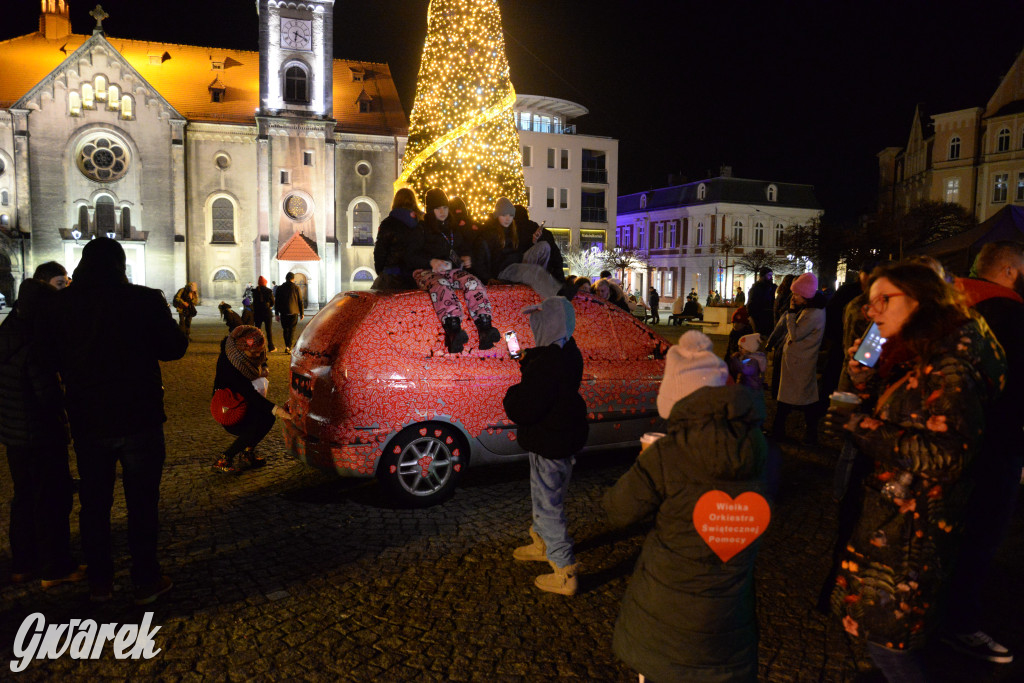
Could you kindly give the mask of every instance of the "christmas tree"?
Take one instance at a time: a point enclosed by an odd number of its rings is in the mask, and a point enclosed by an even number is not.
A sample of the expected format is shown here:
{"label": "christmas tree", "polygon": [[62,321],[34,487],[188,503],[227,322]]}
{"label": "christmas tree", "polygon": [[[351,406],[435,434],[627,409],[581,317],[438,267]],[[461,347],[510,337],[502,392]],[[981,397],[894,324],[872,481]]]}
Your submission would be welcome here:
{"label": "christmas tree", "polygon": [[504,195],[516,204],[527,204],[520,145],[513,114],[515,95],[510,79],[497,0],[431,0],[428,10],[428,27],[410,122],[410,133],[403,160],[403,171],[395,185],[413,187],[421,198],[430,188],[439,187],[451,197],[459,196],[464,199],[473,217],[482,221],[493,209],[496,200]]}

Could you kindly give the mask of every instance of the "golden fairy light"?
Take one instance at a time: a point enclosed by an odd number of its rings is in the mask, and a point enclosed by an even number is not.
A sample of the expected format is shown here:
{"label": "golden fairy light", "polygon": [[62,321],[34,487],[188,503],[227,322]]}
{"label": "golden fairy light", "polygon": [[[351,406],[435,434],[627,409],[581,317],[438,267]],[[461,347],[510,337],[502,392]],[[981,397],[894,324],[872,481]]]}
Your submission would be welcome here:
{"label": "golden fairy light", "polygon": [[451,197],[462,196],[475,219],[482,220],[491,212],[498,197],[505,196],[517,204],[527,204],[519,138],[514,119],[515,92],[511,84],[497,0],[431,0],[428,10],[428,27],[410,122],[410,133],[403,160],[403,170],[395,185],[396,189],[407,185],[413,187],[421,198],[431,187],[440,187]]}

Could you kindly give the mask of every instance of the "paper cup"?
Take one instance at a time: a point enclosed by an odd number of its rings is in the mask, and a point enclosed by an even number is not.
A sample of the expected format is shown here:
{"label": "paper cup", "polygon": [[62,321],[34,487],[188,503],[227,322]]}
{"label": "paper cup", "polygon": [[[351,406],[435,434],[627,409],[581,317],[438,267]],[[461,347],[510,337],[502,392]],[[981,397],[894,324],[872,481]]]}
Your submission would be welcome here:
{"label": "paper cup", "polygon": [[655,432],[648,432],[643,434],[640,440],[641,446],[641,451],[645,449],[661,438],[665,436],[665,433]]}
{"label": "paper cup", "polygon": [[829,411],[839,415],[847,416],[851,415],[857,411],[862,402],[861,398],[855,394],[847,392],[834,392],[829,396],[830,404]]}

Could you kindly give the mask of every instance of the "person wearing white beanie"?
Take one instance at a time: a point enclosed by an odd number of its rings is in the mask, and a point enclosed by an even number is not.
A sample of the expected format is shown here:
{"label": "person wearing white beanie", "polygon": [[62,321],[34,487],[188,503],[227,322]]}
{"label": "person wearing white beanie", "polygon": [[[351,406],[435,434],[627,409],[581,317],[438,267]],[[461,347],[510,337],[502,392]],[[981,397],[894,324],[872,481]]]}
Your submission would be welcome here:
{"label": "person wearing white beanie", "polygon": [[668,419],[673,407],[678,401],[704,386],[723,386],[727,383],[728,373],[727,365],[713,352],[713,344],[709,337],[701,332],[692,330],[683,334],[678,343],[669,349],[666,360],[665,374],[659,389],[657,403],[659,415],[664,419]]}

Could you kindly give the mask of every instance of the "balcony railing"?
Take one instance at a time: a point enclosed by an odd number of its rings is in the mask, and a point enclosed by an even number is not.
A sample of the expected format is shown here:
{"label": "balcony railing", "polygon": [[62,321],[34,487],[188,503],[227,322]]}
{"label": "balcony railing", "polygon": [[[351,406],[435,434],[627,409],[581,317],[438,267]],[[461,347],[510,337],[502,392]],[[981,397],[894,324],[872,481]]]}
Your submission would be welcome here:
{"label": "balcony railing", "polygon": [[608,173],[607,169],[582,169],[582,182],[586,183],[607,184],[608,182]]}
{"label": "balcony railing", "polygon": [[602,223],[607,223],[607,208],[587,207],[581,207],[581,222]]}

